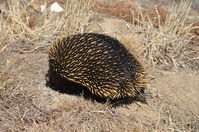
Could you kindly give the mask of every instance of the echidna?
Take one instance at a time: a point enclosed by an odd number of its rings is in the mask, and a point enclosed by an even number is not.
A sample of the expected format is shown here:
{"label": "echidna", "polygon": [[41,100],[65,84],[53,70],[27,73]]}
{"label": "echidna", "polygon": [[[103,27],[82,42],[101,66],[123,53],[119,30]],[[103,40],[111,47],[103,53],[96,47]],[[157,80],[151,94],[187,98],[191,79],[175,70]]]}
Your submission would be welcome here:
{"label": "echidna", "polygon": [[143,67],[133,55],[117,40],[109,36],[101,34],[93,33],[85,33],[62,38],[53,43],[50,49],[49,54],[49,79],[54,81],[56,77],[62,77],[67,81],[76,83],[86,87],[91,93],[97,97],[114,100],[115,99],[136,98],[139,94],[143,93],[146,86],[145,77],[145,71]]}

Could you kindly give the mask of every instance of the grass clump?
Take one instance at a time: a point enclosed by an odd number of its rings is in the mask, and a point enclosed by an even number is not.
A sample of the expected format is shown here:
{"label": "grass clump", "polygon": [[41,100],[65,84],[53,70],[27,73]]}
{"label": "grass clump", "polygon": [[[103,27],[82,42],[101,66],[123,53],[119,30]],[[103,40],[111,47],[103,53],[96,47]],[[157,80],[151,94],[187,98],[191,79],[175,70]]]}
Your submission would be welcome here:
{"label": "grass clump", "polygon": [[[144,27],[143,25],[142,28],[138,28],[138,30],[141,29],[140,33],[143,33],[145,40],[144,38],[144,43],[145,47],[141,53],[142,54],[144,55],[149,64],[153,67],[161,66],[166,69],[175,69],[175,70],[179,68],[197,68],[198,66],[199,65],[194,62],[192,57],[189,57],[192,51],[186,49],[188,49],[191,41],[193,37],[194,36],[190,33],[192,29],[193,29],[191,25],[185,25],[185,22],[191,6],[191,1],[184,0],[180,2],[182,3],[173,3],[169,10],[170,13],[166,16],[165,24],[161,26],[160,22],[159,24],[159,28],[155,28],[152,24],[153,23],[144,23]],[[187,62],[191,62],[188,65]]]}
{"label": "grass clump", "polygon": [[15,43],[18,42],[25,41],[35,45],[44,45],[50,41],[54,40],[57,36],[62,35],[67,35],[77,33],[84,32],[84,27],[89,17],[88,12],[90,8],[90,0],[86,0],[84,1],[80,0],[68,1],[64,2],[63,7],[64,11],[59,13],[51,12],[48,7],[42,12],[39,10],[34,9],[31,5],[29,0],[22,0],[18,1],[13,0],[7,1],[3,3],[1,16],[0,19],[0,33],[3,41],[6,43],[5,41],[8,40]]}
{"label": "grass clump", "polygon": [[191,69],[198,70],[199,64],[199,54],[194,51],[192,41],[195,36],[191,32],[195,27],[191,24],[187,24],[186,22],[189,12],[191,8],[192,1],[188,0],[174,1],[168,8],[161,6],[152,6],[154,7],[146,6],[138,6],[136,1],[126,2],[124,1],[120,2],[100,3],[96,3],[96,8],[92,9],[97,12],[112,15],[129,22],[127,26],[133,34],[138,34],[143,37],[142,45],[143,43],[142,49],[139,53],[141,57],[145,58],[145,62],[147,63],[149,67],[158,68],[169,70],[187,69]]}

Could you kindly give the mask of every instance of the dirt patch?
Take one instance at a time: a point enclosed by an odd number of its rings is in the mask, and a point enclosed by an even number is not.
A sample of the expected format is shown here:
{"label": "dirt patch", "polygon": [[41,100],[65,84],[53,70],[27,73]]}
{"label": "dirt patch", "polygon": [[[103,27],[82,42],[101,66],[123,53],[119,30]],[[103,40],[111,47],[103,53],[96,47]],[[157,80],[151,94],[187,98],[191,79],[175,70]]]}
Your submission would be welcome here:
{"label": "dirt patch", "polygon": [[146,131],[163,130],[161,131],[178,130],[186,131],[190,130],[195,131],[199,127],[197,123],[199,120],[197,108],[198,108],[198,96],[197,98],[198,90],[198,72],[192,73],[154,71],[149,73],[153,76],[152,84],[147,91],[148,95],[147,97],[148,105],[137,102],[127,105],[121,106],[114,108],[107,104],[100,103],[83,98],[83,96],[70,95],[56,91],[46,86],[45,76],[48,69],[48,56],[46,52],[33,53],[25,53],[24,54],[18,53],[12,58],[12,61],[4,72],[1,77],[8,78],[3,86],[4,90],[1,91],[0,110],[1,116],[0,120],[2,125],[0,125],[2,131],[12,130],[27,131],[31,130],[36,131],[48,130],[55,131],[73,130],[90,131],[101,131],[99,130],[108,131],[123,131],[121,130],[130,131],[134,130],[137,131]]}
{"label": "dirt patch", "polygon": [[130,23],[136,24],[140,24],[142,23],[151,21],[152,23],[155,27],[159,27],[165,24],[166,16],[166,14],[169,12],[161,6],[153,6],[155,7],[147,6],[139,6],[137,1],[136,0],[134,1],[127,1],[109,2],[96,2],[94,7],[91,9],[96,12],[97,12],[111,15],[124,20]]}
{"label": "dirt patch", "polygon": [[183,105],[189,109],[191,108],[195,112],[199,114],[198,112],[199,104],[198,100],[199,100],[198,94],[199,84],[199,73],[197,72],[164,72],[164,73],[157,75],[156,80],[156,87],[160,94],[163,94],[167,96],[173,96],[178,98],[182,101]]}

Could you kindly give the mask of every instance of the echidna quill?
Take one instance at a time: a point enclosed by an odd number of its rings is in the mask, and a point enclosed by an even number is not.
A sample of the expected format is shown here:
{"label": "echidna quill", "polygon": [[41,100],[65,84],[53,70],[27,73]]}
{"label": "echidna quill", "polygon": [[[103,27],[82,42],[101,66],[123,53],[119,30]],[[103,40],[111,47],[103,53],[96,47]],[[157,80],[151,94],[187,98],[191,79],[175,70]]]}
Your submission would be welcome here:
{"label": "echidna quill", "polygon": [[61,38],[54,42],[51,47],[49,53],[49,80],[56,80],[57,75],[63,78],[67,81],[73,82],[84,86],[94,95],[97,97],[114,100],[115,99],[135,98],[145,92],[144,91],[146,86],[145,77],[146,76],[145,71],[143,67],[133,55],[117,40],[109,36],[101,34],[91,33],[84,33]]}

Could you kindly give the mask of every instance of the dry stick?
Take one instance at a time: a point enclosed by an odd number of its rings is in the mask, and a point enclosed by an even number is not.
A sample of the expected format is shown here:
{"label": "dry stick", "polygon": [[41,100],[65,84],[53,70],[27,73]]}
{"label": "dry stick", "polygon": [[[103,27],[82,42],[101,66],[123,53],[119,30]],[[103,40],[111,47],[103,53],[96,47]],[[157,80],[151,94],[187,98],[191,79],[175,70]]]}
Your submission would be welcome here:
{"label": "dry stick", "polygon": [[199,56],[191,59],[189,60],[199,60]]}
{"label": "dry stick", "polygon": [[99,22],[97,23],[102,30],[104,32],[105,32],[101,24]]}
{"label": "dry stick", "polygon": [[163,106],[161,106],[158,113],[158,118],[155,128],[157,130],[160,124],[161,112],[163,108]]}
{"label": "dry stick", "polygon": [[[4,41],[4,39],[5,41],[8,37],[10,33],[10,32],[7,31],[7,33],[5,33],[5,36],[0,43],[0,46]],[[9,44],[8,44],[2,48],[0,52],[0,53],[4,51],[5,49],[5,47],[6,49]],[[15,27],[16,23],[14,23],[11,27],[11,28]],[[7,24],[6,22],[5,25]]]}
{"label": "dry stick", "polygon": [[3,47],[2,49],[1,47],[0,54],[10,45],[8,44],[4,46]]}
{"label": "dry stick", "polygon": [[133,33],[133,31],[131,27],[130,27],[128,23],[125,24],[129,30]]}
{"label": "dry stick", "polygon": [[38,49],[41,48],[46,47],[44,46],[38,46],[33,49],[27,51],[21,50],[19,51],[22,53],[29,53],[33,52]]}

